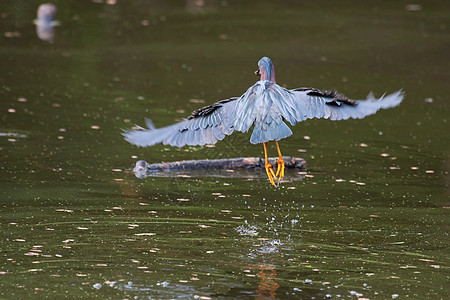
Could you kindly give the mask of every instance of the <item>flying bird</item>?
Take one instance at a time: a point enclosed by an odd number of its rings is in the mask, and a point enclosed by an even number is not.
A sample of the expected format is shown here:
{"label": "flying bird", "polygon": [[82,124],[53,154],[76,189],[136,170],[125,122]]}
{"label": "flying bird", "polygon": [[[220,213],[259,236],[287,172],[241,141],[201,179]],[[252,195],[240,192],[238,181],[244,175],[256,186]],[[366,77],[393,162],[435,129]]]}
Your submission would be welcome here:
{"label": "flying bird", "polygon": [[[265,169],[271,184],[275,186],[275,180],[279,182],[284,176],[284,163],[278,141],[292,135],[291,129],[287,126],[286,122],[292,125],[305,120],[315,118],[321,118],[333,120],[360,119],[375,113],[379,110],[397,106],[402,102],[404,95],[402,90],[377,99],[371,95],[365,100],[352,100],[334,90],[320,90],[312,88],[299,88],[289,90],[277,84],[275,78],[274,65],[268,57],[264,57],[258,61],[258,70],[254,73],[260,77],[258,81],[245,92],[242,96],[229,98],[193,111],[186,119],[172,125],[157,129],[150,120],[146,119],[147,129],[130,130],[123,133],[126,140],[132,144],[143,147],[154,145],[158,143],[179,147],[186,145],[197,146],[197,145],[214,144],[236,131],[247,132],[253,125],[253,130],[250,140],[252,144],[263,144],[265,160]],[[276,172],[268,161],[267,146],[268,141],[274,141],[278,155]]]}

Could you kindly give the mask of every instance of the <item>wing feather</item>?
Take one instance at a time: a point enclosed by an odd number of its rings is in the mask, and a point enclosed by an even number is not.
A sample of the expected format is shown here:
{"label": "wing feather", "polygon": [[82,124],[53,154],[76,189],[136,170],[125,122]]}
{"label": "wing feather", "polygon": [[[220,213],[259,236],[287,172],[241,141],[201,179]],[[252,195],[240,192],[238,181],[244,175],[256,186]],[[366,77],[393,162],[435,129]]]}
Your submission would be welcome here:
{"label": "wing feather", "polygon": [[[299,89],[290,90],[291,97],[284,97],[284,100],[290,102],[290,106],[285,107],[293,107],[292,109],[298,112],[303,112],[303,115],[296,113],[296,121],[300,122],[306,119],[319,118],[324,118],[332,120],[345,120],[351,118],[360,119],[373,114],[379,110],[394,107],[400,104],[404,98],[404,92],[400,90],[389,95],[378,98],[378,99],[370,97],[366,100],[351,100],[340,94],[335,91],[321,91],[313,89],[308,89],[303,88]],[[290,117],[291,111],[288,111],[286,116]],[[286,117],[285,112],[282,111],[283,117]]]}
{"label": "wing feather", "polygon": [[146,123],[150,129],[140,130],[132,130],[124,131],[123,135],[126,140],[131,143],[141,147],[150,146],[160,143],[173,146],[181,147],[185,145],[197,145],[214,144],[218,141],[223,139],[226,135],[230,135],[234,131],[233,127],[229,125],[229,117],[235,106],[238,98],[230,98],[202,108],[195,111],[186,119],[180,122],[159,129],[155,128],[152,122],[147,119]]}

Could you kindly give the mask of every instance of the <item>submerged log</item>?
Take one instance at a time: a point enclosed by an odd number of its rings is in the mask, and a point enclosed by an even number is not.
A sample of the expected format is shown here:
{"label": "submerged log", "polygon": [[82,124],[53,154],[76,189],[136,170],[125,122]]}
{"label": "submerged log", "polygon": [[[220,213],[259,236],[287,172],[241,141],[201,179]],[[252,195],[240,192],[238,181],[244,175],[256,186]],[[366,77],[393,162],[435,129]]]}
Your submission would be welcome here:
{"label": "submerged log", "polygon": [[[265,165],[264,159],[259,157],[242,157],[240,158],[218,159],[193,160],[179,161],[163,163],[150,164],[143,160],[137,161],[134,170],[134,174],[139,178],[144,178],[151,174],[161,172],[203,170],[234,170],[238,169],[245,170],[252,170],[250,169],[259,170],[264,169]],[[304,159],[287,156],[283,156],[283,161],[284,159],[286,169],[298,169],[305,170],[306,162]],[[269,158],[269,161],[276,170],[277,167],[277,158]]]}

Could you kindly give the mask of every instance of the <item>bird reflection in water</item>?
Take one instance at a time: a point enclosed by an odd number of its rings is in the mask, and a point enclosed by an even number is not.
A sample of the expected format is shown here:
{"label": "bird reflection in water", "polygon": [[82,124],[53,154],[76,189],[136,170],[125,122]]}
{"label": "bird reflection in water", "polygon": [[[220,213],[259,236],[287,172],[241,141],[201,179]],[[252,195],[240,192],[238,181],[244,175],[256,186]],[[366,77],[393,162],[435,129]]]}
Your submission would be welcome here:
{"label": "bird reflection in water", "polygon": [[255,291],[259,296],[255,297],[255,299],[266,299],[267,297],[272,298],[276,298],[276,292],[280,285],[276,281],[277,275],[277,271],[273,266],[269,265],[259,265],[260,271],[257,275],[260,279],[257,290]]}

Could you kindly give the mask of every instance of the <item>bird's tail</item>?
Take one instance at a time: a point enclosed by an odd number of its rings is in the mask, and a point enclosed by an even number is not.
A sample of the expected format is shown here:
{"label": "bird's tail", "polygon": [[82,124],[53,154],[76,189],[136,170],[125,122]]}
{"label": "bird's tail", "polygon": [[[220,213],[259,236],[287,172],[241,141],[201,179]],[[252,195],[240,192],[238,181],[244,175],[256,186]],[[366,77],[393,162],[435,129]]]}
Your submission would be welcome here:
{"label": "bird's tail", "polygon": [[255,125],[255,127],[251,136],[250,141],[252,144],[256,144],[270,141],[275,140],[277,141],[292,135],[291,129],[282,121],[278,123],[273,122],[265,128],[260,124]]}

